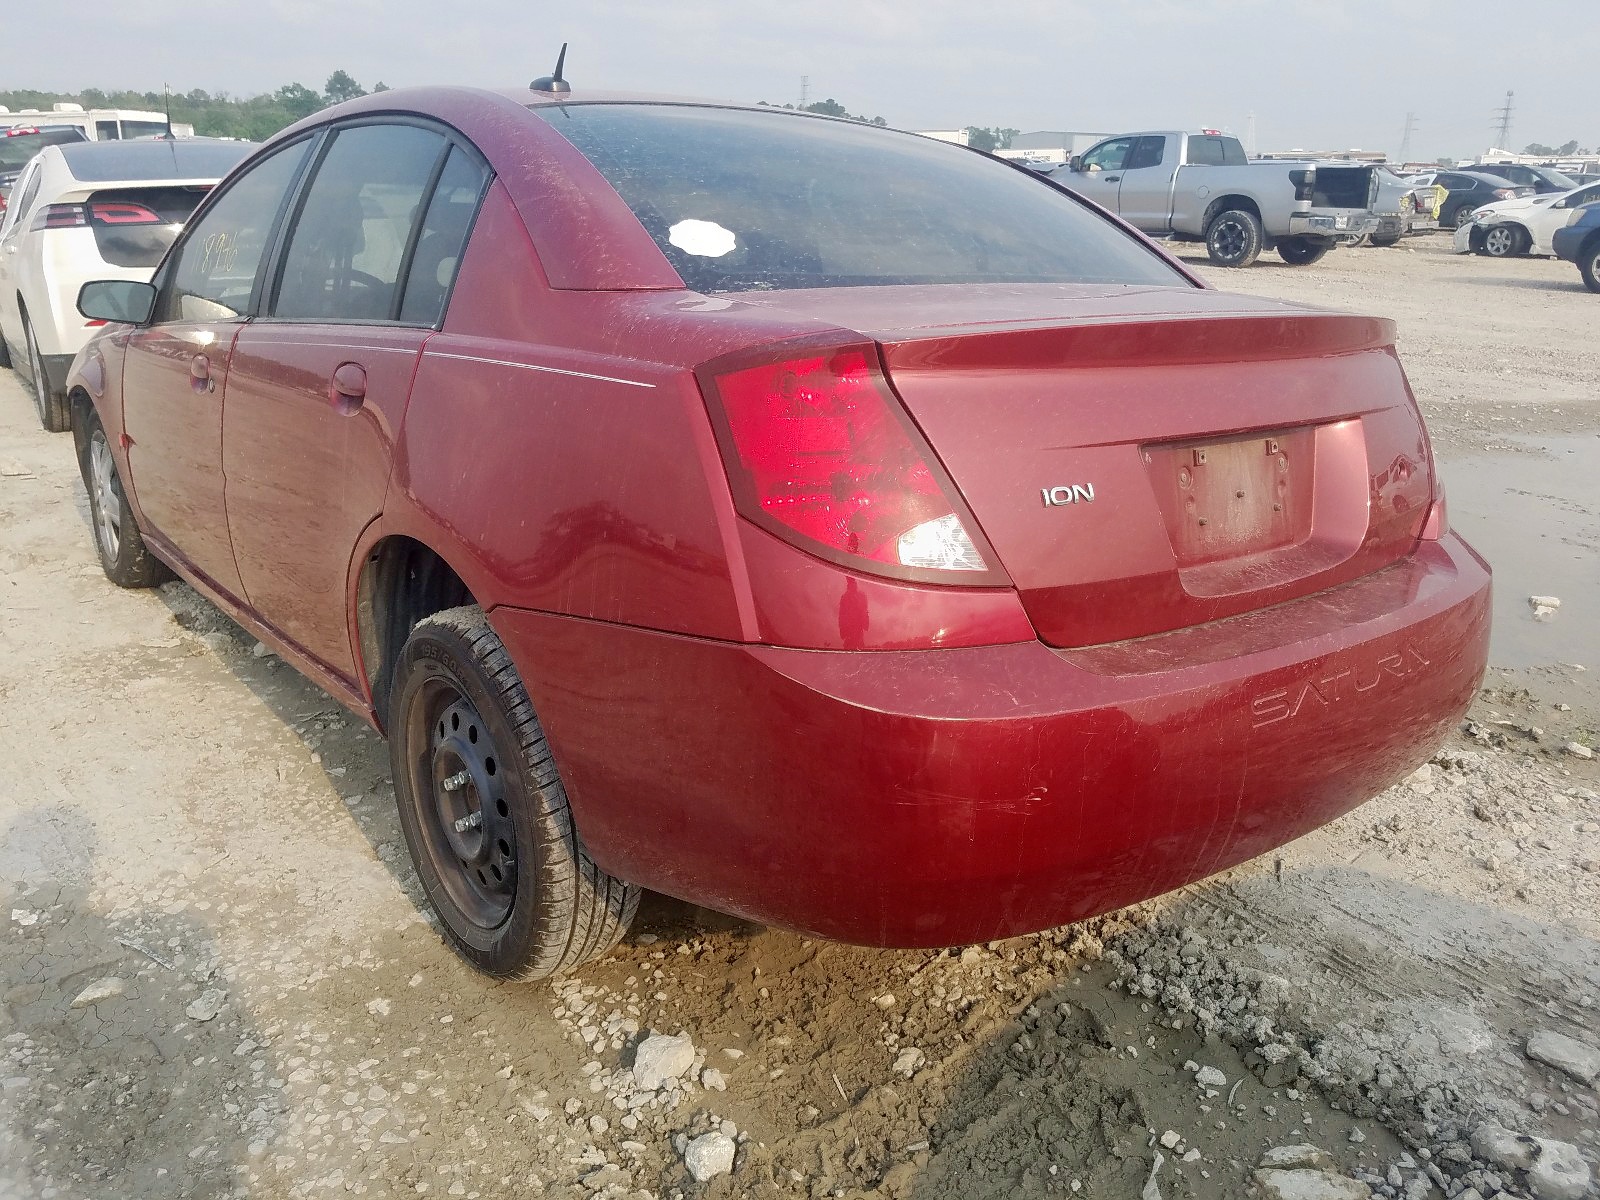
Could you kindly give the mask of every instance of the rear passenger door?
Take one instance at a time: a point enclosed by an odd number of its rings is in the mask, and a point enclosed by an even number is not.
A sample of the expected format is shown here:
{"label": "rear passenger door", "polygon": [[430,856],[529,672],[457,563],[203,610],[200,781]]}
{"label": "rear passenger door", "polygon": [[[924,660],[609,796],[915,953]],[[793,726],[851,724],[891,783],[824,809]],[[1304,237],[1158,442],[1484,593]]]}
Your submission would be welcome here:
{"label": "rear passenger door", "polygon": [[1122,174],[1118,203],[1119,215],[1145,232],[1167,232],[1171,225],[1171,187],[1176,155],[1167,153],[1168,136],[1156,134],[1140,136],[1130,150]]}
{"label": "rear passenger door", "polygon": [[488,169],[475,150],[433,124],[390,119],[347,124],[331,130],[286,223],[260,317],[239,333],[231,362],[222,436],[228,525],[241,578],[251,609],[326,666],[353,681],[354,658],[345,591],[356,541],[382,508],[398,431],[421,346],[442,321],[455,270],[487,182]]}

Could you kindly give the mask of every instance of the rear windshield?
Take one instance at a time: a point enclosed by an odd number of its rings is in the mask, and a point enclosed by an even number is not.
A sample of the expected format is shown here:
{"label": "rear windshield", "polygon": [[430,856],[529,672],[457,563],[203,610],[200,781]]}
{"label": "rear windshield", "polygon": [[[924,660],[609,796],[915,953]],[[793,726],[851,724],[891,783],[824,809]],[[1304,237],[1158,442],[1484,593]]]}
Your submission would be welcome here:
{"label": "rear windshield", "polygon": [[195,140],[170,141],[96,142],[65,146],[61,151],[73,176],[83,182],[103,182],[148,179],[184,179],[215,180],[225,175],[256,146],[252,143],[242,142]]}
{"label": "rear windshield", "polygon": [[790,114],[673,105],[575,104],[533,109],[576,146],[618,192],[690,288],[702,292],[908,284],[1023,282],[1188,286],[1188,281],[1142,244],[1042,178],[950,144],[862,125]]}
{"label": "rear windshield", "polygon": [[0,137],[0,172],[20,171],[21,167],[44,147],[86,140],[83,134],[75,128],[43,129],[37,132]]}

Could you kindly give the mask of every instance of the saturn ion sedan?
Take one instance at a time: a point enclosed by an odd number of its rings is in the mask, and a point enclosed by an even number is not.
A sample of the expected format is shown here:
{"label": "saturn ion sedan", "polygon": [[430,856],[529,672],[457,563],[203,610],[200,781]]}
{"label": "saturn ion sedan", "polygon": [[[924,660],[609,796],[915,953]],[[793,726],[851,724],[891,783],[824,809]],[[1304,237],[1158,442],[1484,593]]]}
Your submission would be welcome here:
{"label": "saturn ion sedan", "polygon": [[100,557],[113,583],[150,586],[174,571],[389,739],[399,813],[419,877],[452,945],[484,972],[530,978],[603,954],[626,932],[642,888],[827,938],[884,946],[947,946],[1040,930],[1140,900],[1241,862],[1337,817],[1425,760],[1468,706],[1486,663],[1489,569],[1449,527],[1426,431],[1396,355],[1391,322],[1219,294],[1117,219],[1035,173],[959,146],[806,113],[562,91],[395,90],[328,109],[263,146],[208,197],[149,283],[90,283],[79,298],[85,316],[112,321],[75,360],[68,388]]}

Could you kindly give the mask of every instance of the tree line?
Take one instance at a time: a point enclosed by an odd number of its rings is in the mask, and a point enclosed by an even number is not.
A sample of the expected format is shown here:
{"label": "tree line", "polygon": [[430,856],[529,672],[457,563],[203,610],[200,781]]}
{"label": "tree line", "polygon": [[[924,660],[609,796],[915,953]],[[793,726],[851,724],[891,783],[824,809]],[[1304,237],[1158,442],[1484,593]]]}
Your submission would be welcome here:
{"label": "tree line", "polygon": [[[331,104],[368,94],[367,90],[342,69],[330,74],[321,93],[295,81],[272,92],[248,97],[235,97],[225,92],[213,93],[200,89],[170,93],[170,111],[173,122],[192,124],[197,135],[260,141]],[[31,108],[47,114],[56,102],[74,102],[86,108],[134,109],[163,112],[169,101],[167,94],[159,91],[109,91],[91,87],[73,95],[32,90],[0,91],[0,104],[15,112]],[[372,87],[373,93],[390,90],[381,80]]]}
{"label": "tree line", "polygon": [[1573,139],[1557,147],[1548,146],[1540,143],[1532,143],[1527,146],[1523,153],[1529,155],[1541,155],[1555,157],[1566,157],[1576,155],[1587,155],[1592,152],[1586,148],[1581,148],[1577,140]]}

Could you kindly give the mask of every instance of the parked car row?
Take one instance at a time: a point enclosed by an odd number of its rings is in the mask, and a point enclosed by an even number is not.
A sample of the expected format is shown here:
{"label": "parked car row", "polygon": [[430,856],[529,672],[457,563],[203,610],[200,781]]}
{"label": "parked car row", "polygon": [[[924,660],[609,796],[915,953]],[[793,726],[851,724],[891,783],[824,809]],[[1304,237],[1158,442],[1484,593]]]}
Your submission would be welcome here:
{"label": "parked car row", "polygon": [[1476,252],[1495,257],[1553,254],[1553,237],[1558,230],[1577,219],[1577,210],[1600,200],[1600,182],[1562,192],[1519,197],[1495,202],[1475,210],[1471,222],[1456,229],[1453,245],[1458,253]]}
{"label": "parked car row", "polygon": [[[817,114],[576,92],[557,77],[516,92],[422,88],[349,101],[296,124],[254,152],[200,203],[148,282],[105,270],[75,297],[91,334],[66,374],[64,395],[104,573],[120,587],[145,587],[177,574],[389,739],[401,828],[444,936],[467,961],[492,975],[533,979],[604,954],[629,928],[643,887],[827,938],[906,947],[984,942],[1108,911],[1232,865],[1333,819],[1424,762],[1469,706],[1486,665],[1489,568],[1450,527],[1423,420],[1398,361],[1392,322],[1216,293],[1158,246],[1060,185],[966,148]],[[73,176],[46,204],[90,250],[101,187],[64,146],[49,171]],[[1240,187],[1279,173],[1241,168]]]}

